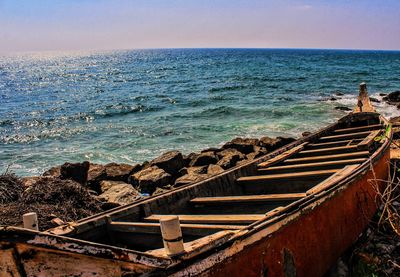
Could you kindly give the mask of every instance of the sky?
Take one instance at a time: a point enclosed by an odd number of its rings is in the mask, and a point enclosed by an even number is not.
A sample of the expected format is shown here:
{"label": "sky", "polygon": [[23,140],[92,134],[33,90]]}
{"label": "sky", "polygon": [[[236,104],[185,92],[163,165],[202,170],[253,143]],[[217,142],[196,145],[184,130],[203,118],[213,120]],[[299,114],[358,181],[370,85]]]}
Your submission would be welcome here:
{"label": "sky", "polygon": [[0,53],[48,51],[60,51],[158,48],[324,48],[400,50],[400,0],[357,0],[353,1],[337,0],[319,0],[307,1],[283,0],[107,0],[0,0]]}

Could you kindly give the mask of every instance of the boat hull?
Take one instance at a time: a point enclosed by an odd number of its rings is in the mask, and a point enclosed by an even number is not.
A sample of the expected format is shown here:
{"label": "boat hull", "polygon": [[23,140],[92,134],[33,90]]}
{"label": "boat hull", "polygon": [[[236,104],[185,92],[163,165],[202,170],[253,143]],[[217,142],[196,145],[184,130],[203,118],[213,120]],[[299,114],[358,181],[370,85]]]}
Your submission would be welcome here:
{"label": "boat hull", "polygon": [[[387,149],[375,163],[372,170],[368,170],[355,178],[355,180],[335,190],[279,222],[255,233],[241,241],[207,259],[192,265],[177,273],[176,276],[185,276],[198,273],[203,268],[202,276],[323,276],[342,254],[347,249],[355,242],[366,227],[377,210],[377,193],[375,185],[371,184],[372,180],[387,180],[390,166],[389,148]],[[376,185],[381,188],[385,183],[381,182]]]}

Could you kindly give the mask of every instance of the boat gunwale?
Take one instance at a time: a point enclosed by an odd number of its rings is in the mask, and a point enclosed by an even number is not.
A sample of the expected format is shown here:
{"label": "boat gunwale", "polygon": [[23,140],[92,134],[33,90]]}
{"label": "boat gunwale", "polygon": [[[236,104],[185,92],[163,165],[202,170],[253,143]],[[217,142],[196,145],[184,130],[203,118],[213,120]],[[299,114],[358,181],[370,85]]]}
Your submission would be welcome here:
{"label": "boat gunwale", "polygon": [[[198,255],[192,256],[187,259],[176,259],[155,255],[145,252],[99,243],[72,237],[48,233],[52,229],[41,232],[28,230],[16,227],[4,227],[0,226],[0,237],[3,232],[11,233],[14,232],[20,235],[29,235],[37,237],[49,237],[64,241],[66,243],[71,242],[75,242],[79,244],[83,247],[88,246],[96,247],[99,251],[104,250],[115,252],[120,252],[127,255],[120,255],[111,259],[122,261],[138,263],[157,268],[173,268],[180,267],[183,261],[195,260],[212,252],[209,251],[217,252],[226,248],[239,240],[242,240],[281,221],[288,218],[301,210],[305,209],[315,203],[319,200],[326,197],[348,184],[360,177],[360,173],[368,171],[368,167],[371,163],[376,164],[385,153],[390,144],[393,131],[391,131],[390,136],[365,162],[360,165],[358,169],[338,180],[336,184],[317,194],[312,194],[295,201],[282,209],[271,217],[267,217],[247,226],[240,230],[234,235],[226,241],[220,245],[216,245]],[[108,211],[77,221],[81,224],[86,224],[92,219],[107,214],[112,214],[131,207],[150,201],[167,194],[171,194],[177,191],[187,189],[188,187],[197,186],[209,181],[221,175],[229,173],[249,165],[258,163],[272,158],[306,141],[309,141],[319,137],[324,133],[329,131],[333,128],[338,125],[340,120],[323,128],[309,136],[302,138],[257,159],[250,162],[233,168],[203,181],[180,187],[171,191]],[[39,245],[30,240],[21,243],[31,243],[35,246],[75,253],[79,253],[79,249],[63,249],[54,245]],[[148,259],[148,263],[143,263],[143,259],[137,259],[128,254],[133,254],[139,256],[144,256]],[[83,253],[87,255],[99,257],[99,253]],[[379,116],[379,119],[384,119],[384,124],[388,123],[384,117]]]}

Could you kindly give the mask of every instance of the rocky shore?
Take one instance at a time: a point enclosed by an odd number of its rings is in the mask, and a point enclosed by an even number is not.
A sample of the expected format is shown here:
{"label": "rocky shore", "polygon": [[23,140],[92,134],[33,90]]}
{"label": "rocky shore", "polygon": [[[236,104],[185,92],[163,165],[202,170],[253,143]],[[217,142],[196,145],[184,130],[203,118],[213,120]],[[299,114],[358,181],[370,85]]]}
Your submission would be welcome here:
{"label": "rocky shore", "polygon": [[74,221],[87,216],[122,205],[131,203],[141,198],[159,194],[178,187],[203,180],[243,163],[249,162],[294,141],[296,139],[282,137],[242,138],[238,137],[226,143],[222,147],[205,149],[198,153],[192,153],[185,155],[178,151],[169,151],[152,160],[139,164],[120,164],[116,163],[102,164],[96,164],[86,161],[79,163],[66,163],[49,169],[40,176],[18,178],[11,174],[0,175],[0,186],[8,189],[0,191],[0,225],[20,225],[22,216],[26,212],[31,211],[38,212],[41,231],[64,223],[68,221]]}

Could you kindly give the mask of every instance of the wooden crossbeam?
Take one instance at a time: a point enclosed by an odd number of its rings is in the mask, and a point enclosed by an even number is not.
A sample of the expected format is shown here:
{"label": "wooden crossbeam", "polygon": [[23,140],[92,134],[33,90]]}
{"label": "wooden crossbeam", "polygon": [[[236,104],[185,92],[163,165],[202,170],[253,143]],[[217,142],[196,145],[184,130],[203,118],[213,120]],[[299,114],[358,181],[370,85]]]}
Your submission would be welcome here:
{"label": "wooden crossbeam", "polygon": [[336,183],[336,182],[352,172],[359,166],[359,164],[355,164],[353,165],[349,165],[345,167],[344,168],[317,185],[310,189],[305,193],[308,195],[313,194],[317,194],[327,189]]}
{"label": "wooden crossbeam", "polygon": [[299,155],[304,156],[312,156],[322,154],[326,154],[343,153],[353,151],[358,149],[357,146],[358,145],[350,145],[348,146],[343,146],[331,147],[319,149],[304,150],[300,152],[299,151]]}
{"label": "wooden crossbeam", "polygon": [[[157,234],[161,234],[160,227],[160,223],[130,222],[111,222],[109,225],[109,229],[113,232],[134,233]],[[183,235],[198,236],[204,236],[212,234],[219,231],[226,230],[239,230],[243,228],[243,226],[237,225],[220,225],[198,224],[181,224],[181,227]]]}
{"label": "wooden crossbeam", "polygon": [[294,201],[302,198],[306,196],[305,193],[290,193],[288,194],[278,194],[256,195],[249,195],[233,196],[211,197],[201,197],[190,200],[190,203],[198,205],[212,205],[235,204],[249,204],[274,202],[287,201]]}
{"label": "wooden crossbeam", "polygon": [[370,131],[365,131],[361,132],[358,132],[350,133],[335,135],[328,136],[322,137],[318,140],[322,141],[325,141],[340,140],[352,138],[363,138],[370,134]]}
{"label": "wooden crossbeam", "polygon": [[303,172],[287,173],[279,174],[261,175],[251,176],[247,176],[238,178],[237,181],[240,183],[246,182],[247,183],[254,181],[268,181],[272,180],[293,179],[297,179],[306,177],[310,177],[321,176],[330,175],[335,173],[339,170],[335,169],[330,169],[328,170],[307,171]]}
{"label": "wooden crossbeam", "polygon": [[288,159],[283,162],[286,164],[301,163],[316,162],[329,161],[341,159],[348,159],[364,157],[370,156],[368,151],[360,151],[358,152],[341,154],[331,155],[316,156],[310,157],[296,158]]}
{"label": "wooden crossbeam", "polygon": [[367,160],[367,158],[357,158],[359,159],[340,160],[321,162],[312,163],[296,164],[290,165],[274,166],[266,168],[262,168],[258,169],[259,172],[263,174],[267,173],[282,172],[291,172],[301,170],[308,170],[326,168],[333,168],[342,167],[346,165],[358,163],[361,163]]}
{"label": "wooden crossbeam", "polygon": [[334,130],[334,133],[339,133],[337,134],[343,133],[356,132],[370,130],[380,129],[384,127],[380,124],[373,124],[375,125],[370,125],[358,127],[347,128],[339,129]]}
{"label": "wooden crossbeam", "polygon": [[375,137],[377,137],[380,133],[382,131],[378,130],[374,130],[376,131],[371,132],[368,136],[357,145],[357,148],[361,150],[362,149],[368,149],[374,141]]}
{"label": "wooden crossbeam", "polygon": [[293,148],[289,149],[289,150],[270,159],[266,161],[259,164],[258,163],[258,167],[265,167],[270,166],[279,162],[299,152],[304,149],[304,148],[308,143],[309,142],[305,142]]}
{"label": "wooden crossbeam", "polygon": [[334,141],[328,142],[316,143],[308,144],[308,148],[316,149],[330,147],[344,146],[347,145],[353,141],[354,140],[348,139],[350,140],[346,140]]}
{"label": "wooden crossbeam", "polygon": [[[249,224],[262,219],[266,216],[263,214],[211,214],[213,215],[207,214],[209,215],[178,215],[180,223],[187,223],[210,224]],[[171,215],[161,215],[155,214],[145,218],[144,220],[150,222],[157,222],[162,219],[167,217]]]}

